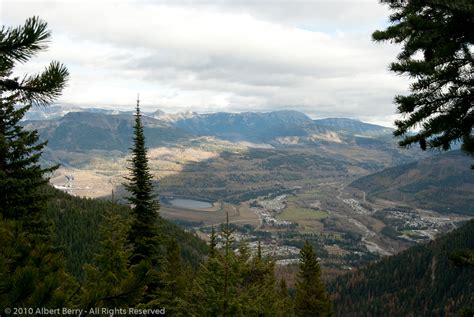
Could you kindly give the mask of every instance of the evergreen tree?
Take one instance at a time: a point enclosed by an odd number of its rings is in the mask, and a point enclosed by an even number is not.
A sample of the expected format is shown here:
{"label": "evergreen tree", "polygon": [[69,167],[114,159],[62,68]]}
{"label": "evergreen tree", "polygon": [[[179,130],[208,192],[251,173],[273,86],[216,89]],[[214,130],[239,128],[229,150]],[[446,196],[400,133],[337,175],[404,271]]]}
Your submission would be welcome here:
{"label": "evergreen tree", "polygon": [[131,175],[126,178],[129,182],[123,185],[131,195],[126,199],[131,203],[133,220],[128,236],[129,241],[133,247],[133,252],[131,260],[132,265],[144,260],[151,260],[156,266],[159,256],[159,233],[158,229],[159,223],[159,203],[157,199],[157,195],[153,193],[153,188],[152,175],[148,166],[147,149],[145,146],[144,128],[141,121],[141,116],[139,104],[139,100],[137,100],[135,119],[132,155],[130,160],[131,166],[129,169]]}
{"label": "evergreen tree", "polygon": [[132,251],[129,245],[127,245],[127,234],[130,224],[113,210],[109,210],[105,213],[103,222],[99,229],[100,233],[101,245],[100,251],[96,254],[94,264],[85,264],[86,278],[79,297],[78,306],[87,310],[94,307],[125,308],[137,305],[141,300],[145,292],[147,284],[151,281],[150,267],[147,262],[143,261],[136,265],[130,266],[129,261]]}
{"label": "evergreen tree", "polygon": [[232,293],[235,275],[235,271],[237,262],[231,248],[234,241],[233,235],[234,229],[230,227],[229,219],[228,212],[226,215],[226,223],[221,230],[224,241],[224,250],[223,267],[224,271],[223,280],[222,303],[220,309],[220,316],[227,316],[232,310],[232,306],[231,302],[235,298]]}
{"label": "evergreen tree", "polygon": [[50,241],[42,235],[32,234],[25,229],[21,221],[4,219],[0,214],[0,307],[67,307],[72,291],[76,286],[73,280],[64,270],[64,262],[62,254],[52,249]]}
{"label": "evergreen tree", "polygon": [[212,227],[211,232],[209,246],[209,257],[211,258],[215,258],[216,256],[216,246],[217,244],[216,239],[217,239],[214,227]]}
{"label": "evergreen tree", "polygon": [[240,311],[239,300],[237,292],[237,287],[239,275],[239,267],[237,259],[231,248],[234,242],[233,235],[233,230],[230,226],[227,215],[227,223],[221,227],[221,232],[224,242],[224,247],[223,251],[215,249],[215,238],[211,239],[214,243],[210,245],[210,250],[214,249],[210,254],[206,264],[202,265],[197,273],[189,296],[190,308],[193,314],[200,316],[241,316]]}
{"label": "evergreen tree", "polygon": [[201,267],[196,276],[188,299],[191,315],[206,316],[293,316],[292,306],[287,293],[283,296],[275,281],[275,264],[271,259],[263,258],[258,254],[252,256],[246,242],[240,243],[237,255],[232,249],[234,242],[232,235],[233,230],[228,222],[222,226],[221,233],[224,244],[223,249],[219,250],[215,249],[215,234],[211,234],[211,251],[207,263]]}
{"label": "evergreen tree", "polygon": [[64,262],[61,254],[52,248],[50,229],[43,219],[46,208],[47,195],[44,194],[44,186],[48,181],[46,175],[55,168],[42,168],[39,162],[45,143],[39,142],[38,131],[26,131],[19,123],[28,109],[35,104],[46,105],[59,96],[68,78],[68,70],[61,64],[53,61],[40,75],[24,76],[22,80],[12,76],[13,68],[17,62],[24,63],[46,47],[46,42],[50,36],[46,22],[34,17],[26,20],[25,25],[14,28],[1,27],[0,32],[0,203],[0,298],[0,307],[60,307],[66,305],[73,280],[63,271]]}
{"label": "evergreen tree", "polygon": [[188,310],[187,303],[185,299],[186,287],[186,283],[192,279],[191,272],[184,267],[182,261],[179,246],[177,240],[173,237],[168,244],[166,252],[166,260],[163,266],[163,270],[160,273],[160,288],[158,291],[157,301],[158,307],[166,307],[166,313],[175,316],[184,316],[188,315]]}
{"label": "evergreen tree", "polygon": [[307,240],[300,252],[299,267],[299,271],[297,275],[295,306],[295,312],[297,316],[332,316],[333,314],[330,301],[320,278],[321,270],[314,251],[310,243]]}
{"label": "evergreen tree", "polygon": [[8,28],[2,27],[0,31],[0,186],[0,204],[2,208],[0,212],[5,219],[22,219],[24,223],[24,228],[35,231],[41,228],[39,224],[40,215],[44,210],[47,197],[41,191],[42,186],[48,182],[47,173],[53,171],[56,167],[42,168],[39,164],[39,160],[46,142],[39,142],[39,135],[37,130],[27,131],[19,123],[29,108],[34,104],[40,104],[45,105],[58,97],[68,78],[68,71],[64,66],[56,62],[52,62],[43,73],[30,76],[25,76],[23,80],[11,76],[16,62],[25,62],[47,46],[45,44],[50,36],[46,22],[34,17],[26,20],[25,25],[15,28]]}
{"label": "evergreen tree", "polygon": [[[423,150],[427,148],[440,148],[447,151],[453,142],[461,141],[463,148],[466,152],[474,155],[474,138],[472,130],[474,123],[474,97],[473,90],[474,78],[473,74],[474,62],[472,51],[474,40],[474,5],[471,0],[444,1],[440,0],[409,0],[407,1],[387,1],[393,13],[390,17],[391,24],[386,30],[373,32],[374,41],[390,41],[403,44],[402,50],[398,57],[398,61],[390,65],[390,69],[398,74],[405,74],[414,80],[410,87],[411,94],[406,96],[396,96],[395,100],[399,112],[404,115],[404,119],[395,122],[397,128],[394,135],[404,137],[400,142],[400,146],[408,146],[417,142]],[[420,128],[416,133],[409,133],[414,128]]]}
{"label": "evergreen tree", "polygon": [[239,290],[239,299],[243,316],[293,316],[292,305],[285,306],[285,300],[289,301],[288,294],[281,296],[281,292],[276,282],[275,275],[275,262],[269,258],[262,257],[260,241],[258,245],[257,253],[251,256],[246,243],[242,243],[239,249],[239,255],[237,259],[239,266],[239,284],[237,287]]}
{"label": "evergreen tree", "polygon": [[290,297],[287,285],[285,280],[281,279],[278,290],[279,310],[283,313],[282,316],[294,316],[294,311],[292,298]]}
{"label": "evergreen tree", "polygon": [[222,255],[219,251],[213,256],[209,256],[207,262],[201,266],[197,272],[190,291],[189,292],[188,304],[191,314],[189,315],[202,316],[221,316],[221,308],[223,300],[224,278],[224,267],[223,262],[224,260]]}

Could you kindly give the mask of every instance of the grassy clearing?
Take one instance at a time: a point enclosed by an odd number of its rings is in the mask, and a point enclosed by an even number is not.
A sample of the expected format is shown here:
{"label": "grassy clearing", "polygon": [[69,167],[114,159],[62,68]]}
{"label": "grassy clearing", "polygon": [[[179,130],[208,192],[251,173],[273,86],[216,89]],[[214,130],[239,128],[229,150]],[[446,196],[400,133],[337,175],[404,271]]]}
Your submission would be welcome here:
{"label": "grassy clearing", "polygon": [[288,201],[290,201],[292,197],[294,202],[294,200],[318,200],[326,198],[326,195],[319,190],[315,189],[316,190],[311,190],[300,193],[296,196],[289,197]]}
{"label": "grassy clearing", "polygon": [[282,213],[278,215],[278,218],[282,220],[293,221],[297,222],[304,220],[318,220],[326,218],[328,215],[328,213],[324,211],[307,208],[298,207],[293,204],[289,204],[289,205]]}
{"label": "grassy clearing", "polygon": [[299,223],[299,230],[303,233],[309,233],[322,232],[323,228],[323,224],[319,221],[329,216],[327,212],[310,208],[300,207],[297,202],[301,199],[298,194],[298,197],[293,196],[289,197],[287,202],[287,206],[277,217],[278,219],[293,222]]}

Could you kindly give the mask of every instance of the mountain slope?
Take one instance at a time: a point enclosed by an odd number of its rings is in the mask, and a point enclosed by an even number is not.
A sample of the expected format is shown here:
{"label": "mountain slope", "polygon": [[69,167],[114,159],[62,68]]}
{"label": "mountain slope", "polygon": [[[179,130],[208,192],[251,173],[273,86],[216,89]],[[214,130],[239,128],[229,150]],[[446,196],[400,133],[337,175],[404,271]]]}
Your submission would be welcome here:
{"label": "mountain slope", "polygon": [[412,206],[447,213],[456,213],[474,215],[474,172],[469,169],[473,159],[458,150],[429,157],[413,163],[392,167],[368,176],[357,179],[350,186],[365,191],[369,198],[373,197],[396,201]]}
{"label": "mountain slope", "polygon": [[[287,149],[292,156],[303,157],[320,156],[333,167],[341,172],[362,175],[422,157],[425,153],[415,150],[408,151],[399,148],[390,133],[374,134],[374,131],[385,131],[384,128],[349,119],[331,119],[331,124],[319,125],[303,113],[292,111],[282,111],[263,113],[221,113],[209,114],[183,113],[171,116],[157,111],[151,116],[157,116],[159,120],[144,114],[143,120],[147,145],[150,149],[161,147],[178,148],[182,150],[191,148],[214,157],[224,151],[235,151],[237,146],[241,152],[256,147],[269,149],[277,148],[280,152]],[[59,163],[70,168],[90,168],[103,170],[108,167],[106,162],[125,155],[131,145],[133,132],[134,115],[123,113],[111,114],[97,108],[95,112],[88,112],[83,109],[51,120],[23,121],[26,127],[39,130],[42,139],[50,141],[44,158],[51,163]],[[165,169],[181,170],[182,166],[177,166],[176,159],[172,160],[160,154],[159,160],[170,161]],[[119,165],[114,160],[112,169],[116,171]],[[224,159],[223,163],[226,170],[230,163]],[[270,164],[273,169],[278,161]],[[324,166],[317,166],[323,173]],[[177,160],[182,164],[181,155]],[[307,160],[304,165],[308,165],[311,160]],[[291,162],[297,164],[298,158]],[[317,159],[312,166],[316,167]],[[93,158],[99,156],[98,161]]]}
{"label": "mountain slope", "polygon": [[[116,150],[127,151],[131,145],[132,141],[134,118],[132,114],[124,114],[114,115],[101,113],[81,112],[69,112],[65,116],[51,120],[26,121],[23,123],[27,128],[38,129],[42,138],[48,140],[48,145],[51,149],[74,150],[91,150],[95,149],[104,150]],[[155,147],[170,143],[174,143],[181,138],[188,138],[189,134],[167,123],[145,116],[142,121],[143,121],[148,147]]]}
{"label": "mountain slope", "polygon": [[325,119],[318,119],[313,121],[316,125],[321,126],[329,127],[335,129],[342,130],[351,131],[355,133],[359,133],[368,135],[372,135],[391,134],[393,129],[373,124],[366,123],[358,120],[343,118],[327,118]]}
{"label": "mountain slope", "polygon": [[232,141],[239,141],[266,142],[281,136],[306,136],[305,126],[312,123],[311,119],[304,114],[296,111],[275,111],[277,112],[259,113],[254,112],[238,113],[224,113],[202,114],[180,119],[175,122],[176,126],[190,133],[198,135],[209,135]]}
{"label": "mountain slope", "polygon": [[[189,112],[173,114],[166,114],[161,110],[143,115],[147,135],[150,135],[151,142],[150,147],[175,142],[182,137],[197,136],[210,136],[231,142],[242,141],[271,144],[275,146],[302,145],[318,145],[332,143],[344,143],[367,148],[394,147],[395,143],[391,134],[391,129],[351,119],[335,118],[313,120],[303,113],[296,111],[279,111],[260,113],[261,112],[199,114],[194,112]],[[115,110],[59,106],[54,106],[44,109],[36,109],[27,113],[28,120],[24,121],[24,125],[38,129],[43,137],[50,140],[49,147],[54,149],[77,150],[103,149],[108,150],[123,150],[128,148],[130,141],[127,137],[131,131],[133,120],[133,113]]]}
{"label": "mountain slope", "polygon": [[329,287],[337,316],[450,316],[467,306],[473,306],[474,300],[474,267],[456,267],[449,259],[449,255],[453,250],[464,249],[474,250],[474,219],[462,227],[430,243],[413,247],[395,256],[384,259],[363,269],[345,275],[334,280]]}
{"label": "mountain slope", "polygon": [[186,113],[172,117],[168,116],[166,120],[178,127],[192,134],[203,136],[211,136],[230,141],[247,141],[257,143],[268,143],[275,146],[337,144],[343,143],[371,149],[379,149],[391,151],[397,146],[392,134],[392,129],[351,119],[341,118],[333,118],[313,120],[301,112],[293,111],[276,111],[264,113],[251,112],[241,113],[220,113],[208,114]]}

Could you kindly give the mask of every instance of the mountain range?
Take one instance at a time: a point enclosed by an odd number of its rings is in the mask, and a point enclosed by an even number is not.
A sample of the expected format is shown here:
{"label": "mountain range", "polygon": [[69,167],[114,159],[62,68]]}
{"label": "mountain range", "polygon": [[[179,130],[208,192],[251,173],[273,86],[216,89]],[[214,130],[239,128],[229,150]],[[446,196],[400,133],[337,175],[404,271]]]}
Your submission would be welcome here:
{"label": "mountain range", "polygon": [[[323,142],[358,144],[362,146],[377,145],[387,141],[392,129],[351,119],[336,118],[313,120],[303,113],[291,110],[260,113],[256,112],[199,114],[192,112],[173,114],[166,114],[160,110],[152,112],[144,112],[143,119],[150,147],[161,145],[172,142],[177,143],[180,139],[195,136],[210,136],[233,142],[244,141],[258,143],[268,143],[273,145],[312,144]],[[83,149],[112,149],[123,150],[128,148],[131,143],[130,134],[133,123],[133,113],[106,109],[53,106],[53,107],[30,110],[25,117],[24,125],[40,130],[42,136],[50,141],[50,148]]]}
{"label": "mountain range", "polygon": [[[39,130],[41,137],[48,140],[48,146],[54,150],[91,150],[95,149],[104,150],[112,150],[127,151],[130,147],[132,143],[131,135],[133,134],[134,116],[130,114],[121,113],[117,114],[110,114],[98,111],[94,112],[86,111],[82,112],[68,112],[63,116],[55,117],[45,120],[28,120],[23,122],[25,127]],[[145,132],[147,136],[147,143],[149,147],[161,146],[171,142],[174,143],[178,142],[180,138],[189,137],[188,133],[181,129],[175,127],[167,122],[144,116],[142,121],[145,127]]]}

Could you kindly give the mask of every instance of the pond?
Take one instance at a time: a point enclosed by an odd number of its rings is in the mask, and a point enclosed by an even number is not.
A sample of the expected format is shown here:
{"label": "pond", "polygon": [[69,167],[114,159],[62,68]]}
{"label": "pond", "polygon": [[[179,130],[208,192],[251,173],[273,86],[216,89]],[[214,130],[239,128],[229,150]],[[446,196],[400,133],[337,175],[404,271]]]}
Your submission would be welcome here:
{"label": "pond", "polygon": [[176,198],[169,201],[169,203],[173,206],[181,208],[192,209],[204,209],[211,208],[213,205],[211,203],[207,202],[189,199],[186,199]]}

